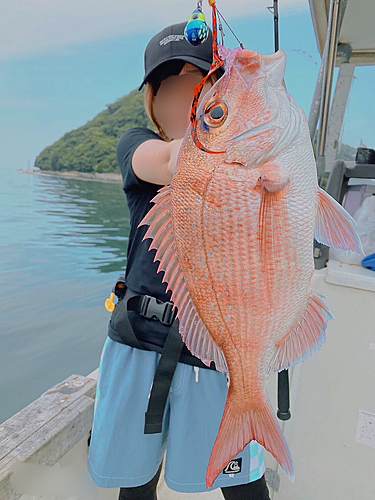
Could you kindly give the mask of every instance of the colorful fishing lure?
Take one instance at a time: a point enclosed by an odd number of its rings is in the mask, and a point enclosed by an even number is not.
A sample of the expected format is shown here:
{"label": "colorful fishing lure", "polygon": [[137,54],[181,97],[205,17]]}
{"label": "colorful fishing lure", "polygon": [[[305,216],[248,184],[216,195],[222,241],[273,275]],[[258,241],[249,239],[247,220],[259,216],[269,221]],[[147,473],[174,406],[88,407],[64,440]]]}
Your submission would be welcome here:
{"label": "colorful fishing lure", "polygon": [[225,151],[212,151],[206,148],[198,139],[196,127],[196,115],[199,97],[204,86],[208,78],[219,68],[225,64],[225,61],[221,58],[218,50],[217,35],[217,25],[216,0],[209,0],[209,3],[212,9],[212,33],[213,55],[213,60],[212,65],[208,73],[198,85],[194,88],[194,98],[193,100],[190,118],[192,126],[191,127],[191,134],[195,145],[202,150],[209,153],[216,154],[225,153]]}

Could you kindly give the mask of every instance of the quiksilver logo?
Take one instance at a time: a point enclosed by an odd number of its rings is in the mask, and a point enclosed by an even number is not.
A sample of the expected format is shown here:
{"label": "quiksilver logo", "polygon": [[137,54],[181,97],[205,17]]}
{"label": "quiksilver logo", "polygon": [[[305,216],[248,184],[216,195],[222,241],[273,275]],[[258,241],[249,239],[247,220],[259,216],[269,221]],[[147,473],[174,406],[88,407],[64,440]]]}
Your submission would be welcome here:
{"label": "quiksilver logo", "polygon": [[173,35],[169,35],[166,37],[159,41],[159,45],[165,45],[170,42],[175,41],[179,41],[184,39],[185,38],[184,35],[174,34]]}
{"label": "quiksilver logo", "polygon": [[223,471],[224,474],[237,474],[241,472],[242,462],[242,458],[238,458],[231,461],[228,464]]}

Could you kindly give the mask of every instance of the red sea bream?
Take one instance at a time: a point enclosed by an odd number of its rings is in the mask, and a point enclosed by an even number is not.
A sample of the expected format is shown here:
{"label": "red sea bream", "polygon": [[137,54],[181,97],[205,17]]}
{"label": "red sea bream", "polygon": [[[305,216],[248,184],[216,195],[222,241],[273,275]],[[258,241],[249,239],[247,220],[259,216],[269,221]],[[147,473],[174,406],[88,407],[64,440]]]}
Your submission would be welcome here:
{"label": "red sea bream", "polygon": [[314,271],[313,238],[326,245],[361,252],[361,246],[352,217],[318,185],[315,159],[306,116],[283,85],[287,54],[281,50],[269,56],[243,49],[228,50],[220,46],[221,55],[226,58],[225,73],[204,96],[197,110],[197,135],[201,144],[211,152],[197,147],[192,138],[190,125],[180,148],[176,170],[170,185],[162,187],[152,201],[155,203],[139,225],[150,225],[143,239],[152,238],[150,249],[157,249],[155,260],[160,260],[159,269],[165,272],[163,280],[172,292],[172,300],[177,307],[180,333],[190,351],[208,365],[214,361],[218,370],[231,376],[225,409],[207,470],[207,487],[211,487],[226,465],[254,439],[275,457],[291,481],[295,481],[295,470],[290,451],[276,418],[266,390],[266,382],[270,372],[288,368],[304,360],[324,343],[327,323],[333,316],[319,293],[311,288],[311,279]]}

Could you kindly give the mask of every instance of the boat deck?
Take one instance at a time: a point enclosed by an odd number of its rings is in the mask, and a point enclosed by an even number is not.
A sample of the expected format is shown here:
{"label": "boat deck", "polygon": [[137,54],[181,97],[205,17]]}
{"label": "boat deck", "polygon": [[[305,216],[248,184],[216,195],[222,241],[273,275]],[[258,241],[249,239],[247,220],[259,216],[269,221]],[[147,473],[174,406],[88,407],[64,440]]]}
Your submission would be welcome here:
{"label": "boat deck", "polygon": [[[375,419],[373,367],[375,348],[375,311],[374,307],[375,273],[358,267],[330,262],[327,268],[315,272],[311,286],[328,297],[324,300],[334,313],[336,319],[329,322],[326,342],[318,352],[290,369],[290,394],[292,418],[279,424],[290,447],[296,469],[296,482],[291,484],[273,457],[265,450],[266,470],[280,480],[278,492],[269,486],[271,500],[338,498],[348,500],[359,497],[364,500],[372,500],[374,496],[371,473],[374,469],[375,436],[361,432]],[[98,488],[87,472],[88,440],[92,426],[98,369],[86,376],[74,374],[45,392],[37,399],[0,425],[0,500],[38,500],[42,499],[89,500],[118,500],[118,488]],[[158,486],[158,499],[163,500],[186,500],[197,498],[216,500],[223,498],[220,489],[200,494],[177,493],[168,488],[162,476]],[[271,374],[268,380],[268,391],[272,404],[276,409],[277,374]],[[335,462],[334,471],[330,465]]]}

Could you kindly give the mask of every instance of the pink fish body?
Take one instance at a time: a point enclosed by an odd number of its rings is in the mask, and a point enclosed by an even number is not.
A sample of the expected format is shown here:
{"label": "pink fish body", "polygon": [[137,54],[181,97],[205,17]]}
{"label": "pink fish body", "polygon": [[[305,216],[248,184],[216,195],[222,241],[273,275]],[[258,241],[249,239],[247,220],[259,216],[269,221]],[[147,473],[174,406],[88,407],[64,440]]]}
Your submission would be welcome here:
{"label": "pink fish body", "polygon": [[291,454],[275,415],[266,391],[266,382],[271,371],[280,371],[304,360],[324,343],[327,323],[333,316],[323,302],[320,294],[310,288],[314,269],[313,238],[327,245],[361,252],[361,245],[350,215],[317,184],[316,166],[306,116],[283,86],[286,58],[284,50],[268,56],[244,49],[227,50],[220,46],[221,54],[227,57],[225,73],[204,97],[197,110],[197,136],[205,148],[218,154],[203,151],[194,144],[189,127],[179,152],[177,169],[170,185],[163,187],[153,199],[155,204],[139,225],[150,225],[143,239],[153,238],[150,249],[157,248],[155,259],[161,261],[158,270],[165,271],[164,280],[172,291],[172,300],[177,307],[181,335],[190,351],[208,365],[214,361],[218,370],[231,376],[225,411],[207,470],[207,487],[211,487],[226,465],[254,439],[265,447],[277,460],[291,481],[296,479]]}

